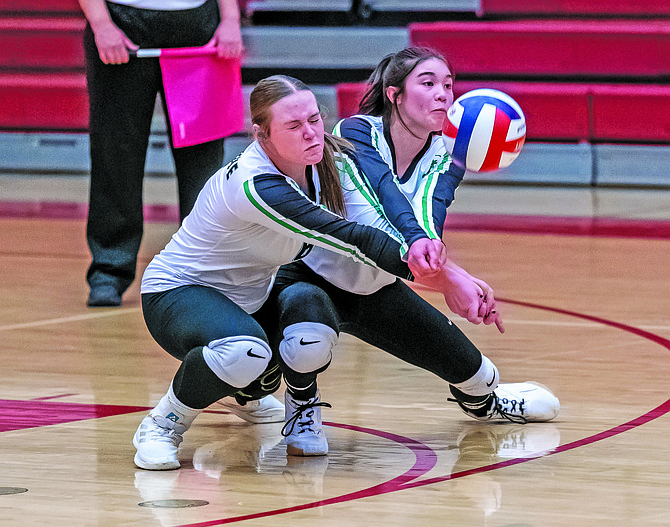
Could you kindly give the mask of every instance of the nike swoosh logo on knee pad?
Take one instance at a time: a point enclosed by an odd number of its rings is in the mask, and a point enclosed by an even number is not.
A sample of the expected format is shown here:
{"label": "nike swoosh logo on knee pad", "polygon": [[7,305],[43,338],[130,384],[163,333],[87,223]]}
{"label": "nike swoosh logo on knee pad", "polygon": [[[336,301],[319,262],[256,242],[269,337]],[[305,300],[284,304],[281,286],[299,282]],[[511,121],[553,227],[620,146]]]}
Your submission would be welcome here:
{"label": "nike swoosh logo on knee pad", "polygon": [[304,341],[301,337],[300,341],[300,345],[304,345],[302,346],[308,345],[315,344],[321,341]]}
{"label": "nike swoosh logo on knee pad", "polygon": [[250,357],[251,357],[263,359],[266,358],[262,356],[257,354],[253,353],[253,348],[247,351],[247,355]]}

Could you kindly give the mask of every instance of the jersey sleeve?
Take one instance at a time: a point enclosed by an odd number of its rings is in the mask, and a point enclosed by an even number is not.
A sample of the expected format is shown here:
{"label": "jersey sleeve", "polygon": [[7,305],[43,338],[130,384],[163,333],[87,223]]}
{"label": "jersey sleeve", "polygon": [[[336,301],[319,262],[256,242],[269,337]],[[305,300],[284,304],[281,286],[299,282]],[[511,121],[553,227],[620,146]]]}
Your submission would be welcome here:
{"label": "jersey sleeve", "polygon": [[368,184],[377,195],[387,218],[400,232],[409,247],[415,240],[430,237],[418,222],[411,204],[399,188],[392,170],[384,160],[373,143],[373,136],[372,125],[366,121],[355,117],[343,120],[339,125],[339,135],[353,143],[355,150],[349,154],[354,160],[360,173],[365,175]]}
{"label": "jersey sleeve", "polygon": [[413,280],[412,275],[407,265],[401,258],[402,242],[382,230],[347,220],[314,203],[298,189],[291,185],[285,177],[275,174],[262,174],[245,181],[241,188],[245,198],[238,201],[237,213],[246,219],[283,234],[346,256],[381,269],[404,279]]}
{"label": "jersey sleeve", "polygon": [[455,191],[461,182],[466,170],[458,166],[453,162],[450,156],[446,154],[444,160],[446,166],[446,170],[439,168],[433,176],[435,180],[434,185],[426,185],[426,193],[423,198],[426,205],[422,208],[426,217],[422,219],[428,232],[435,232],[435,237],[441,238],[447,215],[447,209],[453,201],[455,196]]}

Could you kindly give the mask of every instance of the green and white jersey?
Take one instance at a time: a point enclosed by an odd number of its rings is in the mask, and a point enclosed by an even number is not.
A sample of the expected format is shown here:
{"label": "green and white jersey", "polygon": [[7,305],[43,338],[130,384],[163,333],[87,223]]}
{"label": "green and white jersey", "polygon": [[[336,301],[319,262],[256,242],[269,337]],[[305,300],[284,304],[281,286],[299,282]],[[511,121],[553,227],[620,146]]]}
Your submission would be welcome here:
{"label": "green and white jersey", "polygon": [[[347,206],[347,219],[368,225],[373,225],[397,236],[409,246],[418,239],[427,237],[437,239],[441,238],[448,207],[454,199],[454,194],[464,175],[464,170],[453,163],[440,133],[432,136],[401,177],[396,174],[393,145],[381,117],[358,115],[341,121],[336,125],[334,133],[352,142],[355,148],[340,165],[341,179]],[[369,294],[394,281],[394,277],[375,269],[368,269],[346,261],[334,254],[315,250],[303,260],[316,272],[341,289],[360,294]]]}
{"label": "green and white jersey", "polygon": [[390,134],[381,117],[359,115],[342,120],[336,125],[334,133],[350,141],[355,147],[352,157],[364,179],[377,196],[389,220],[403,235],[409,245],[422,235],[416,229],[421,228],[424,237],[441,238],[447,209],[453,200],[456,189],[462,180],[465,171],[454,164],[441,134],[433,134],[403,174],[398,174],[395,163],[395,151]]}
{"label": "green and white jersey", "polygon": [[[258,143],[254,142],[235,160],[214,174],[201,191],[192,211],[164,249],[150,263],[143,276],[141,293],[158,292],[185,285],[202,285],[217,289],[249,313],[256,312],[267,298],[279,266],[302,257],[314,246],[367,266],[378,267],[392,274],[411,279],[408,267],[401,259],[401,242],[383,230],[346,220],[324,208],[304,194],[293,180],[280,172],[271,162]],[[320,191],[318,176],[314,167],[310,167],[317,197]]]}

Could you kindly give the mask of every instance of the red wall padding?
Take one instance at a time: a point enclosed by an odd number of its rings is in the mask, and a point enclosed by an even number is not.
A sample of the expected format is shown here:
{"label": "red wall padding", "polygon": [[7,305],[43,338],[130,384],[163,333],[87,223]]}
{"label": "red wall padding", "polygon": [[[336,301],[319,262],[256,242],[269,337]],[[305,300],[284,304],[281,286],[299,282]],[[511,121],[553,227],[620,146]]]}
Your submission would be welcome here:
{"label": "red wall padding", "polygon": [[480,16],[493,15],[525,16],[544,15],[573,16],[626,16],[631,17],[670,16],[670,3],[666,0],[530,0],[480,0],[480,8],[478,12]]}
{"label": "red wall padding", "polygon": [[602,85],[591,88],[593,103],[592,132],[594,138],[600,141],[610,141],[661,142],[670,144],[670,86],[666,85],[643,86],[625,85]]}
{"label": "red wall padding", "polygon": [[0,0],[0,13],[77,13],[81,13],[81,9],[77,0]]}
{"label": "red wall padding", "polygon": [[670,21],[656,20],[519,20],[512,21],[439,22],[410,24],[409,28],[411,44],[431,46],[443,52],[450,58],[457,75],[512,79],[576,77],[583,79],[596,79],[611,78],[657,80],[667,79],[670,74]]}
{"label": "red wall padding", "polygon": [[85,65],[83,50],[82,38],[85,22],[83,18],[58,18],[38,19],[16,17],[0,19],[0,67],[24,69],[37,68],[43,70],[66,69],[83,69]]}
{"label": "red wall padding", "polygon": [[[456,81],[455,97],[476,88],[491,88],[500,90],[512,96],[522,107],[527,121],[527,139],[533,141],[607,142],[656,143],[670,143],[670,85],[623,85],[504,82]],[[361,83],[347,83],[336,86],[339,114],[343,117],[355,114],[365,85]]]}
{"label": "red wall padding", "polygon": [[0,112],[0,129],[26,131],[86,131],[88,124],[88,101],[85,75],[70,73],[35,76],[22,74],[11,74],[0,75],[0,98],[2,105]]}

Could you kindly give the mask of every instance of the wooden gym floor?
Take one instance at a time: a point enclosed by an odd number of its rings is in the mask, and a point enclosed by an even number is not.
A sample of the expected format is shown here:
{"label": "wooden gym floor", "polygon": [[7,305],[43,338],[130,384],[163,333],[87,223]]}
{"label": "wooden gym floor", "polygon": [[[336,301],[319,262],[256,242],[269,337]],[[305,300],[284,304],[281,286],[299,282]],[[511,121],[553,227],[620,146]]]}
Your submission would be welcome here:
{"label": "wooden gym floor", "polygon": [[[0,297],[0,396],[4,416],[0,421],[0,526],[208,526],[234,524],[253,526],[492,526],[499,527],[670,526],[670,302],[670,192],[660,191],[467,187],[461,189],[449,220],[453,227],[445,237],[453,258],[496,289],[507,333],[453,319],[500,368],[503,382],[535,380],[551,388],[563,404],[556,421],[524,425],[469,421],[447,398],[447,386],[440,380],[345,335],[338,346],[331,368],[319,378],[323,399],[334,406],[323,411],[331,452],[326,458],[287,458],[279,433],[281,425],[250,425],[215,407],[197,419],[182,445],[180,471],[150,472],[134,468],[131,438],[140,420],[165,391],[178,364],[149,337],[140,312],[137,282],[117,309],[86,309],[85,273],[89,260],[84,234],[85,184],[78,178],[0,177]],[[176,229],[163,181],[150,181],[147,202],[152,207],[141,252],[142,269]],[[439,295],[420,289],[420,293],[448,313]]]}

